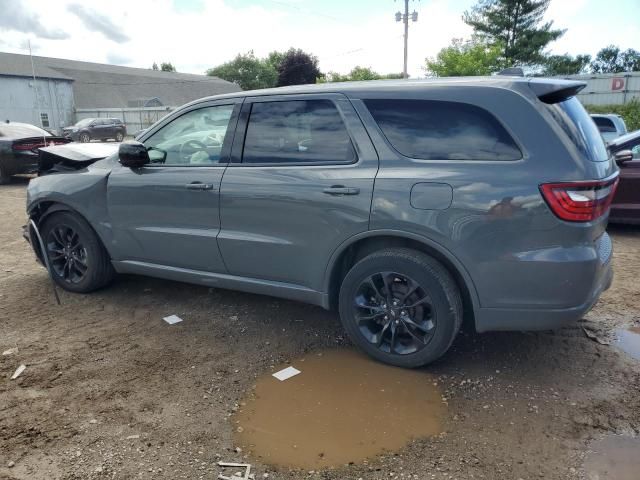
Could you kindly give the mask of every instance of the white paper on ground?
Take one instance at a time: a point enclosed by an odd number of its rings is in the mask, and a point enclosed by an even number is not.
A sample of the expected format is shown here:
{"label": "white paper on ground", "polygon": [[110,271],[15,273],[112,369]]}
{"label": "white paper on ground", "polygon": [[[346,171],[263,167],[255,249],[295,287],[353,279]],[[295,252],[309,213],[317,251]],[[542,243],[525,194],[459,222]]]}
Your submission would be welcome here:
{"label": "white paper on ground", "polygon": [[2,354],[3,356],[12,355],[16,353],[18,353],[18,348],[16,347],[3,351]]}
{"label": "white paper on ground", "polygon": [[290,366],[273,374],[271,375],[273,376],[279,380],[282,381],[286,380],[292,377],[301,373],[302,372],[293,367]]}
{"label": "white paper on ground", "polygon": [[26,368],[27,367],[23,364],[19,366],[14,373],[11,378],[11,380],[18,378],[23,372]]}
{"label": "white paper on ground", "polygon": [[175,315],[169,315],[171,316],[164,317],[163,320],[165,320],[168,324],[172,325],[177,323],[182,322],[182,320],[179,316]]}

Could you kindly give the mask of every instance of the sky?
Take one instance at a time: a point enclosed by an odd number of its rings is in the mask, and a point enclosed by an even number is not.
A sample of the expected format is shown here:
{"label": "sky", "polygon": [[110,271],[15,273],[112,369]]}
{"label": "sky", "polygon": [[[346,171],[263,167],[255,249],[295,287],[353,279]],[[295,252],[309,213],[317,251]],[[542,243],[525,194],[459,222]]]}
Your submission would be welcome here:
{"label": "sky", "polygon": [[[395,21],[394,14],[404,6],[402,1],[384,0],[50,0],[0,0],[0,52],[27,53],[30,40],[34,56],[38,55],[147,68],[154,62],[172,62],[179,72],[202,74],[208,69],[250,50],[259,56],[296,46],[319,57],[321,71],[347,72],[356,65],[372,68],[380,73],[401,72],[403,60],[403,25]],[[549,45],[550,53],[592,54],[608,44],[640,50],[640,0],[552,0],[545,19],[553,21],[555,27],[568,29],[563,37]],[[410,23],[408,71],[412,77],[424,77],[425,58],[434,56],[454,38],[469,38],[471,30],[461,19],[463,12],[475,4],[476,0],[410,0],[410,10],[418,11],[418,22]]]}

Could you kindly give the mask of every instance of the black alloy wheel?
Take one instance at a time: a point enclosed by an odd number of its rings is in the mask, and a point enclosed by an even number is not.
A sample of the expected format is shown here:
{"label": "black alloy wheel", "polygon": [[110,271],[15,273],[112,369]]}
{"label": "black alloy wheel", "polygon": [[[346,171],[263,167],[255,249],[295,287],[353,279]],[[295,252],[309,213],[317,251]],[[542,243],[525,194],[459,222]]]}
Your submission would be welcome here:
{"label": "black alloy wheel", "polygon": [[363,336],[379,349],[387,353],[404,355],[414,353],[426,347],[433,336],[436,324],[436,315],[431,298],[425,290],[409,276],[394,272],[380,272],[366,278],[357,289],[354,301],[354,317]]}
{"label": "black alloy wheel", "polygon": [[83,244],[79,235],[70,225],[60,224],[49,230],[46,240],[46,247],[52,270],[57,275],[67,283],[77,284],[82,282],[88,270],[88,260],[87,249]]}

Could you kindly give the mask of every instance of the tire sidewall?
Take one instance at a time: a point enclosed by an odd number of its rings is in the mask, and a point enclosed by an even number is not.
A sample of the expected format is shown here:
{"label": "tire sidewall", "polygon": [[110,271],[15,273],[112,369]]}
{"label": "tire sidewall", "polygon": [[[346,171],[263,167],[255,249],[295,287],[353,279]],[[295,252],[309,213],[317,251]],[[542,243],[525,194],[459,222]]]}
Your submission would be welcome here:
{"label": "tire sidewall", "polygon": [[[45,220],[41,229],[42,238],[46,248],[48,236],[51,230],[55,227],[61,225],[65,225],[71,227],[79,236],[82,244],[86,250],[87,254],[87,263],[88,269],[85,275],[81,281],[77,283],[68,282],[62,277],[58,275],[52,270],[52,276],[55,282],[61,287],[66,290],[78,293],[84,293],[93,290],[99,262],[101,257],[104,253],[100,243],[90,226],[73,214],[68,212],[55,213]],[[49,256],[48,249],[45,254]],[[51,260],[48,256],[49,263],[51,264]]]}
{"label": "tire sidewall", "polygon": [[[345,329],[354,343],[374,358],[388,364],[404,367],[418,367],[434,361],[447,351],[457,330],[457,324],[451,299],[449,299],[443,285],[429,269],[405,256],[379,256],[373,255],[362,260],[353,267],[344,278],[340,292],[339,303],[339,311],[341,320]],[[353,313],[353,303],[358,287],[368,276],[384,271],[388,271],[409,276],[415,281],[419,283],[432,299],[436,322],[435,331],[427,346],[415,353],[403,355],[384,352],[368,341],[361,333],[356,323]]]}

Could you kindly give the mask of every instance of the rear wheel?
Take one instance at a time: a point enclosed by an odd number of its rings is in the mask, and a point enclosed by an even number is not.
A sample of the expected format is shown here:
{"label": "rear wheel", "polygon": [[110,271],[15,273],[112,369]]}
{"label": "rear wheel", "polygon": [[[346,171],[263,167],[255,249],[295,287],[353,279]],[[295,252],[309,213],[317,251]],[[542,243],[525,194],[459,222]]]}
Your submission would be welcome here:
{"label": "rear wheel", "polygon": [[89,134],[87,133],[81,133],[79,137],[81,143],[86,143],[90,142],[91,138]]}
{"label": "rear wheel", "polygon": [[351,339],[368,354],[385,363],[403,367],[418,367],[434,361],[447,351],[460,328],[462,317],[462,302],[459,290],[452,276],[437,260],[421,252],[408,249],[386,249],[374,253],[359,261],[346,275],[340,289],[339,307],[341,320]]}
{"label": "rear wheel", "polygon": [[0,166],[0,185],[9,183],[11,179],[11,176],[7,173],[5,167],[4,169],[1,163]]}
{"label": "rear wheel", "polygon": [[77,215],[70,212],[58,212],[46,219],[41,229],[41,233],[46,252],[55,282],[66,290],[79,293],[86,293],[105,286],[112,280],[114,273],[109,257],[101,242],[93,230],[86,221]]}

